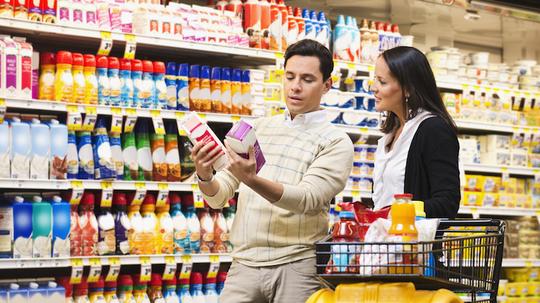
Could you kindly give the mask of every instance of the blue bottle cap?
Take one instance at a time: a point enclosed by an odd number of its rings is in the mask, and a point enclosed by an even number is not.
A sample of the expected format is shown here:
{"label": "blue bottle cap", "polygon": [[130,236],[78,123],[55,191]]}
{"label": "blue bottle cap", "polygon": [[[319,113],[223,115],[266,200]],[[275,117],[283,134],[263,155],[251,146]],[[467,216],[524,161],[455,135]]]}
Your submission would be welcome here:
{"label": "blue bottle cap", "polygon": [[192,65],[190,66],[190,70],[189,77],[192,78],[199,78],[200,74],[200,69],[199,65]]}
{"label": "blue bottle cap", "polygon": [[185,63],[178,65],[178,76],[183,77],[188,77],[189,75],[189,64]]}
{"label": "blue bottle cap", "polygon": [[310,11],[310,19],[313,21],[319,21],[317,17],[317,12],[315,10],[311,10],[313,11]]}
{"label": "blue bottle cap", "polygon": [[217,67],[213,67],[212,69],[211,78],[213,80],[220,80],[221,78],[221,68]]}
{"label": "blue bottle cap", "polygon": [[244,70],[242,73],[242,82],[245,83],[249,83],[250,81],[250,71],[248,70]]}
{"label": "blue bottle cap", "polygon": [[171,75],[176,76],[177,74],[177,64],[174,62],[168,62],[166,66],[166,75]]}
{"label": "blue bottle cap", "polygon": [[302,11],[302,18],[305,19],[310,19],[310,10],[305,8]]}
{"label": "blue bottle cap", "polygon": [[[340,15],[339,14],[338,19],[336,26],[339,25],[345,25],[345,17],[342,15]],[[324,21],[322,20],[321,19],[320,17],[320,20],[321,21]]]}
{"label": "blue bottle cap", "polygon": [[231,79],[231,69],[229,68],[222,68],[221,70],[222,76],[222,80],[225,81],[230,81]]}
{"label": "blue bottle cap", "polygon": [[210,79],[210,67],[208,66],[203,66],[201,67],[201,71],[200,78],[203,79]]}
{"label": "blue bottle cap", "polygon": [[232,80],[234,82],[241,82],[242,76],[242,70],[238,69],[233,69]]}
{"label": "blue bottle cap", "polygon": [[354,219],[355,217],[354,213],[350,211],[343,211],[339,212],[339,218],[350,219]]}
{"label": "blue bottle cap", "polygon": [[346,19],[346,25],[349,26],[353,26],[353,20],[352,16],[347,16]]}

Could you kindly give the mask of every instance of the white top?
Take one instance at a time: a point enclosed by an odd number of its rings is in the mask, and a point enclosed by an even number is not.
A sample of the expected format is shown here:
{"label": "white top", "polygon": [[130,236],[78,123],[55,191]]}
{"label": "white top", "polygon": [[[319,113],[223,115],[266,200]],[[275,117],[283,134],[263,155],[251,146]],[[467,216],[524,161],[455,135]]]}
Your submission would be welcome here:
{"label": "white top", "polygon": [[315,123],[317,124],[322,123],[328,122],[327,118],[327,114],[326,110],[321,109],[316,111],[296,115],[293,120],[288,109],[284,111],[285,117],[285,123],[288,127],[292,128]]}
{"label": "white top", "polygon": [[409,149],[413,138],[420,124],[426,119],[435,116],[429,112],[419,111],[416,117],[406,122],[400,135],[394,143],[392,149],[387,152],[386,147],[387,143],[391,140],[393,134],[387,134],[378,140],[378,146],[375,154],[374,177],[374,191],[373,198],[375,209],[380,209],[392,204],[394,194],[403,194],[404,188],[405,170]]}

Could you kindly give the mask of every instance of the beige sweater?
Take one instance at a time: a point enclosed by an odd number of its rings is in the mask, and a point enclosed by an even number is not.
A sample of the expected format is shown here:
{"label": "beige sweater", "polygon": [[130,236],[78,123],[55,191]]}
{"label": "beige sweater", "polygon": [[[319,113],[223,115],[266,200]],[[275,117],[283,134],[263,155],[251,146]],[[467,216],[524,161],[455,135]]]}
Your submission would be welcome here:
{"label": "beige sweater", "polygon": [[[229,171],[225,170],[216,174],[216,179],[220,185],[220,191],[212,197],[203,196],[212,208],[222,208],[239,188],[239,196],[236,215],[231,232],[231,241],[234,246],[232,257],[239,262],[248,266],[269,266],[278,265],[307,258],[314,256],[314,243],[328,235],[328,213],[331,200],[344,188],[352,167],[353,155],[353,145],[347,134],[327,122],[305,119],[305,123],[298,123],[293,127],[283,114],[272,117],[258,119],[254,123],[257,137],[266,160],[266,164],[259,172],[258,176],[283,184],[284,192],[280,200],[272,204],[245,185],[240,183]],[[293,122],[302,121],[303,117],[297,118]]]}

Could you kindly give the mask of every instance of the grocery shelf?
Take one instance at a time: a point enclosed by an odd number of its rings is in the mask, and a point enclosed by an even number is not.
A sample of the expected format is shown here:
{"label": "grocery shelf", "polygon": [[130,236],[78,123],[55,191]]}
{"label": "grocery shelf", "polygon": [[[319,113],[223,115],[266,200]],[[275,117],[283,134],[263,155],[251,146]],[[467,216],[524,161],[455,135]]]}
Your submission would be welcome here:
{"label": "grocery shelf", "polygon": [[460,206],[459,214],[472,214],[485,215],[508,216],[535,216],[540,213],[540,209],[515,208],[503,207],[482,207],[464,206]]}
{"label": "grocery shelf", "polygon": [[163,188],[160,184],[164,184],[169,191],[192,191],[196,185],[192,183],[174,182],[137,181],[129,181],[85,180],[32,180],[10,179],[0,179],[0,188],[34,189],[38,190],[42,189],[55,190],[65,190],[77,187],[85,189],[102,189],[103,183],[110,183],[113,190],[137,190],[142,184],[146,190],[157,191]]}
{"label": "grocery shelf", "polygon": [[353,69],[360,72],[367,73],[374,71],[374,65],[363,63],[358,63],[339,60],[334,60],[334,68],[345,69]]}
{"label": "grocery shelf", "polygon": [[[0,259],[0,269],[38,268],[52,268],[71,267],[74,260],[78,260],[82,261],[83,266],[89,266],[96,263],[95,261],[102,265],[109,265],[112,263],[123,265],[137,265],[142,263],[141,259],[150,260],[150,264],[163,264],[167,263],[166,259],[173,257],[177,263],[183,263],[182,259],[183,255],[127,255],[125,256],[94,256],[58,258],[5,259]],[[232,257],[228,254],[195,254],[193,255],[189,255],[192,263],[209,263],[213,260],[219,259],[219,263],[228,263],[232,262]]]}
{"label": "grocery shelf", "polygon": [[438,80],[437,85],[440,89],[444,89],[451,90],[462,91],[465,89],[481,90],[497,92],[501,92],[505,94],[513,94],[535,96],[540,96],[540,92],[534,91],[530,91],[505,87],[501,87],[486,85],[472,84],[459,82],[443,81]]}
{"label": "grocery shelf", "polygon": [[[160,52],[167,52],[171,55],[179,55],[179,52],[186,53],[192,56],[196,54],[204,58],[204,56],[211,55],[218,57],[224,57],[238,61],[243,61],[250,64],[274,64],[277,57],[276,52],[272,51],[207,43],[191,42],[163,37],[140,35],[135,34],[138,48],[143,47],[151,48],[155,50],[159,48]],[[6,18],[0,18],[0,28],[4,34],[21,34],[26,37],[47,38],[53,37],[60,38],[70,38],[70,41],[79,40],[77,41],[94,42],[101,40],[103,31],[81,27],[70,26]],[[114,42],[126,42],[126,34],[119,32],[111,32],[111,37]]]}
{"label": "grocery shelf", "polygon": [[508,259],[504,258],[502,263],[502,267],[540,267],[540,259]]}
{"label": "grocery shelf", "polygon": [[455,90],[462,91],[463,89],[463,85],[464,84],[455,82],[439,81],[438,79],[437,84],[438,88],[440,89]]}
{"label": "grocery shelf", "polygon": [[524,126],[518,126],[507,124],[501,124],[485,122],[473,121],[464,120],[458,119],[454,119],[459,129],[478,130],[488,132],[495,132],[508,133],[510,134],[518,132],[540,132],[540,127]]}
{"label": "grocery shelf", "polygon": [[357,199],[367,198],[371,198],[372,197],[372,193],[368,191],[364,191],[349,189],[351,188],[345,188],[341,193],[342,196],[351,197]]}
{"label": "grocery shelf", "polygon": [[500,166],[496,165],[474,164],[464,164],[464,170],[467,172],[491,173],[502,173],[506,172],[513,175],[532,176],[540,173],[540,168],[521,167],[515,166]]}
{"label": "grocery shelf", "polygon": [[378,137],[382,137],[383,133],[377,128],[373,128],[354,126],[338,124],[333,124],[337,127],[341,129],[349,134],[358,135],[369,136]]}

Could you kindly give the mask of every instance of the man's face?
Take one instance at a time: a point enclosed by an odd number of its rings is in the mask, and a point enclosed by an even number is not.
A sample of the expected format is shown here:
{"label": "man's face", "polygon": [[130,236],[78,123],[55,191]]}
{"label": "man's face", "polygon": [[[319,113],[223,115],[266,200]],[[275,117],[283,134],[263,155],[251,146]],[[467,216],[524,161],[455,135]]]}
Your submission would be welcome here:
{"label": "man's face", "polygon": [[329,91],[331,84],[331,79],[323,80],[323,76],[320,70],[320,62],[318,58],[314,56],[306,56],[294,55],[288,59],[285,69],[284,89],[285,88],[286,105],[293,119],[297,114],[303,114],[315,111],[319,109],[322,95]]}

